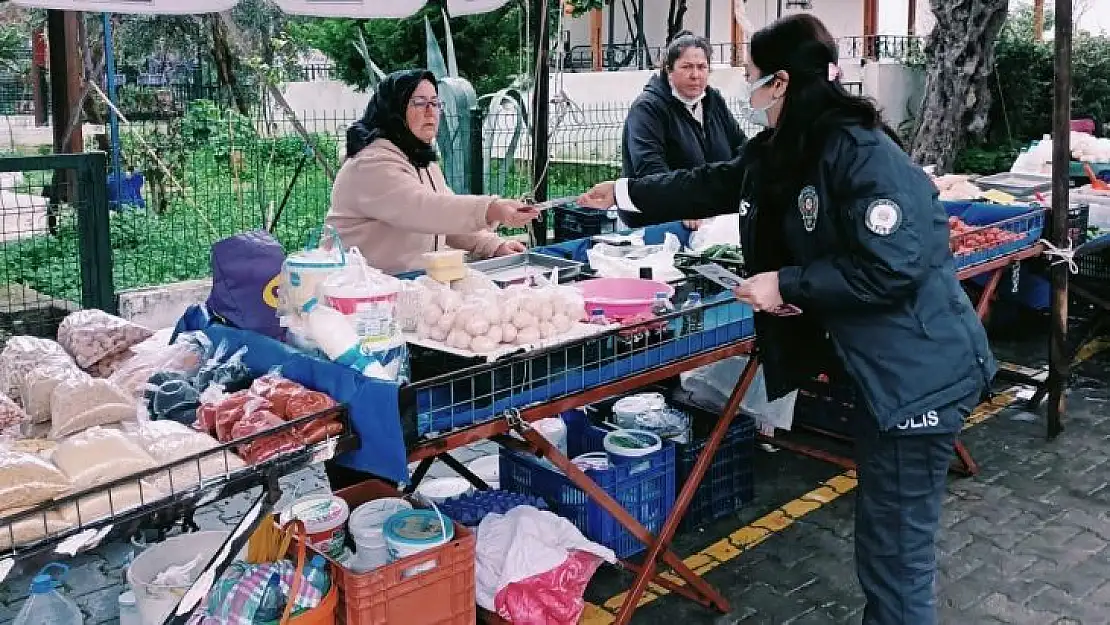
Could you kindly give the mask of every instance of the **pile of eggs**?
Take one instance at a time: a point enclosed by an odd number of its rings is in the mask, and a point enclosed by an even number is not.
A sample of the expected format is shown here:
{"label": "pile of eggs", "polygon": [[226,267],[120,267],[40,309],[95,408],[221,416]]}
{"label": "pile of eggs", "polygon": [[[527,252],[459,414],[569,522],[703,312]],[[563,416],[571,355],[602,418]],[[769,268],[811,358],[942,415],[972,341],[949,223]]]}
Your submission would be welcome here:
{"label": "pile of eggs", "polygon": [[424,283],[416,333],[418,337],[445,343],[448,347],[480,353],[488,353],[504,345],[527,345],[566,334],[585,316],[585,305],[581,293],[573,287],[555,286],[532,287],[516,285],[501,289],[491,284],[465,285],[460,288],[447,288]]}

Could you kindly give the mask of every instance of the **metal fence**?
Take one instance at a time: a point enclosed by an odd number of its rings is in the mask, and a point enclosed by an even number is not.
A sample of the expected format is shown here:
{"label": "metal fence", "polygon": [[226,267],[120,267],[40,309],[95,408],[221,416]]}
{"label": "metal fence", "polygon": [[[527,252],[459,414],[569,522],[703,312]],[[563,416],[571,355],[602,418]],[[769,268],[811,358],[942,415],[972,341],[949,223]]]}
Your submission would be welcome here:
{"label": "metal fence", "polygon": [[[0,201],[4,219],[0,240],[0,294],[7,294],[0,311],[13,314],[26,309],[51,310],[36,330],[48,332],[57,315],[77,305],[113,309],[117,292],[129,289],[210,276],[210,244],[236,233],[269,226],[288,251],[302,246],[309,232],[321,224],[329,206],[330,180],[290,121],[279,116],[251,120],[214,105],[179,119],[138,121],[122,128],[122,161],[128,173],[117,180],[108,178],[104,154],[0,159],[3,184]],[[578,194],[593,184],[620,175],[621,130],[628,111],[628,104],[584,106],[566,102],[553,105],[550,122],[549,197]],[[455,125],[482,129],[474,143],[455,149],[471,155],[470,171],[452,185],[460,193],[479,191],[513,198],[532,192],[531,144],[515,110],[501,109],[491,114],[469,113]],[[345,130],[361,110],[298,115],[322,155],[334,170],[339,168]],[[61,167],[77,172],[67,177],[52,173]],[[0,320],[0,330],[15,325]]]}

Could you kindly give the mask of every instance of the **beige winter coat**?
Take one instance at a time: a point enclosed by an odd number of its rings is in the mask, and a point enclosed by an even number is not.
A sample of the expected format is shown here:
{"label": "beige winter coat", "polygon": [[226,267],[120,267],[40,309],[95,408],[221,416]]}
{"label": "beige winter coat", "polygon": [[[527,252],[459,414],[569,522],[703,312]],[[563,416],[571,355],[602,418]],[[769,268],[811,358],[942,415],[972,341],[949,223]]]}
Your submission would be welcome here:
{"label": "beige winter coat", "polygon": [[491,196],[456,195],[448,187],[442,172],[434,161],[428,168],[418,170],[392,142],[380,138],[342,165],[333,184],[331,205],[325,221],[336,228],[345,246],[358,248],[372,266],[390,274],[421,269],[421,255],[426,252],[451,248],[468,251],[475,258],[490,258],[503,241],[490,230],[486,218],[487,207],[495,198]]}

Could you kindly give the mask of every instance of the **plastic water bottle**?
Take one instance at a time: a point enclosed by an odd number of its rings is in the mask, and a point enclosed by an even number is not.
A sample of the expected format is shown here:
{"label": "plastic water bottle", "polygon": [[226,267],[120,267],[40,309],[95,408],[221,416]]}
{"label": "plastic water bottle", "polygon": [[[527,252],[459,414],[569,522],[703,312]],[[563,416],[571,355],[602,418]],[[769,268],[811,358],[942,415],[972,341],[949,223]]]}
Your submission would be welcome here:
{"label": "plastic water bottle", "polygon": [[60,569],[63,578],[69,568],[59,563],[49,563],[33,579],[30,588],[30,593],[22,608],[14,620],[12,625],[83,625],[84,621],[82,613],[75,603],[56,590],[60,584],[47,572],[52,568]]}
{"label": "plastic water bottle", "polygon": [[683,315],[684,329],[684,334],[695,334],[704,331],[704,312],[700,307],[702,302],[700,294],[696,292],[691,292],[680,309],[686,313]]}
{"label": "plastic water bottle", "polygon": [[357,333],[346,316],[334,309],[322,304],[315,298],[311,298],[301,309],[311,338],[329,358],[338,364],[346,366],[362,372],[373,363],[361,350],[361,342]]}
{"label": "plastic water bottle", "polygon": [[[668,297],[667,292],[656,292],[652,306],[652,313],[658,317],[662,317],[675,312],[675,308]],[[664,324],[654,333],[660,341],[666,340],[669,336],[675,336],[682,320],[675,318],[660,323]]]}
{"label": "plastic water bottle", "polygon": [[322,597],[327,595],[331,582],[326,561],[322,555],[315,555],[305,567],[303,572],[304,580],[319,591]]}
{"label": "plastic water bottle", "polygon": [[252,622],[258,624],[278,622],[283,615],[286,604],[286,599],[281,589],[281,575],[275,571],[270,577],[263,593],[259,606],[254,615]]}

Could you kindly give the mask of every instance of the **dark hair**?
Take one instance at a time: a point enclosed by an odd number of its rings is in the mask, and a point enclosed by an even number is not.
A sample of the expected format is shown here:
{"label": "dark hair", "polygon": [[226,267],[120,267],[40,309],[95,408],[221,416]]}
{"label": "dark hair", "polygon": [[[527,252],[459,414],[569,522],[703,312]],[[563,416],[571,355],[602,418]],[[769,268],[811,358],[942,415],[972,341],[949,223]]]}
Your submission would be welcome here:
{"label": "dark hair", "polygon": [[668,44],[665,51],[662,72],[665,75],[674,68],[676,62],[687,49],[694,47],[698,48],[704,51],[707,59],[712,59],[712,49],[707,39],[684,30],[675,35]]}
{"label": "dark hair", "polygon": [[426,167],[437,158],[434,148],[416,137],[407,126],[405,117],[410,98],[421,81],[428,81],[438,90],[435,76],[428,69],[394,71],[378,84],[362,118],[350,126],[346,134],[346,154],[349,159],[379,138],[387,139],[395,144],[417,168]]}
{"label": "dark hair", "polygon": [[[838,62],[838,49],[834,39],[821,21],[809,14],[795,14],[780,19],[755,33],[751,39],[750,58],[763,77],[784,70],[788,75],[788,84],[771,143],[772,171],[793,172],[806,175],[821,155],[824,143],[831,131],[846,125],[857,124],[866,128],[880,128],[901,146],[898,136],[882,121],[880,112],[872,100],[848,93],[839,79],[829,80],[829,66]],[[780,191],[789,192],[802,181],[780,178]]]}

